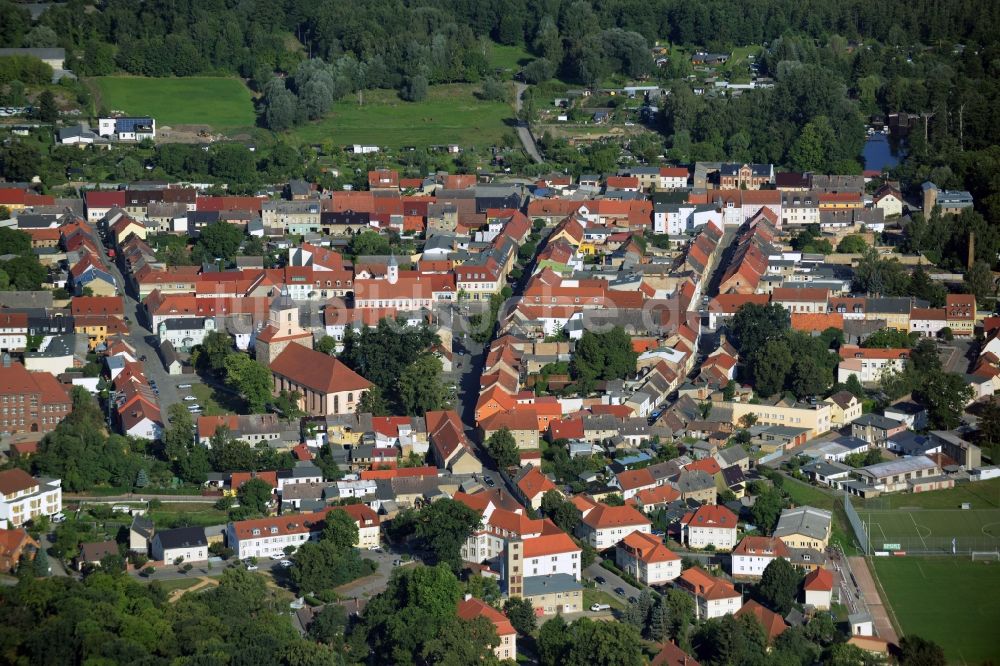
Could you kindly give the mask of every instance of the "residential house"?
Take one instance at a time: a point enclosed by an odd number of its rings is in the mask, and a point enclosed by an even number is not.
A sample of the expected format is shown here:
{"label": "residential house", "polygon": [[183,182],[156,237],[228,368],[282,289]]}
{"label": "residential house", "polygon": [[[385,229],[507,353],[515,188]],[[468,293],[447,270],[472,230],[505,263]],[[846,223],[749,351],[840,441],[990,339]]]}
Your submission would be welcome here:
{"label": "residential house", "polygon": [[138,553],[144,555],[148,554],[151,540],[155,533],[155,526],[152,520],[144,515],[136,514],[133,519],[129,529],[129,538],[128,551]]}
{"label": "residential house", "polygon": [[344,506],[334,507],[327,510],[327,516],[329,511],[342,511],[348,514],[358,526],[358,540],[355,545],[359,548],[370,550],[381,546],[381,535],[380,520],[378,514],[369,507],[363,504],[349,504]]}
{"label": "residential house", "polygon": [[845,383],[853,373],[864,384],[873,385],[878,382],[885,376],[895,373],[902,372],[909,357],[909,350],[900,348],[862,348],[855,345],[844,345],[840,346],[839,353],[842,360],[838,366],[838,383]]}
{"label": "residential house", "polygon": [[317,540],[322,532],[323,526],[322,516],[310,513],[231,522],[226,526],[226,545],[234,550],[235,556],[239,559],[254,557],[263,559],[277,555],[285,556],[284,549],[289,546],[296,548],[306,541]]}
{"label": "residential house", "polygon": [[639,531],[636,531],[625,537],[616,547],[615,559],[619,568],[645,585],[661,585],[678,577],[681,573],[681,557],[669,550],[659,537]]}
{"label": "residential house", "polygon": [[764,630],[768,644],[772,644],[776,638],[789,627],[782,617],[754,600],[750,600],[733,615],[738,618],[747,615],[753,616]]}
{"label": "residential house", "polygon": [[89,542],[81,543],[79,549],[79,553],[75,560],[75,564],[78,571],[83,571],[88,567],[93,568],[101,566],[102,560],[109,556],[119,556],[119,551],[118,544],[113,540],[98,542]]}
{"label": "residential house", "polygon": [[631,506],[611,506],[603,504],[599,504],[583,516],[577,530],[577,535],[582,539],[598,550],[604,550],[614,546],[631,533],[637,531],[647,533],[651,533],[651,522],[640,512]]}
{"label": "residential house", "polygon": [[906,430],[907,426],[906,421],[898,421],[881,415],[868,413],[859,417],[851,423],[851,436],[867,442],[873,447],[885,448],[887,441],[892,437]]}
{"label": "residential house", "polygon": [[783,509],[772,536],[779,538],[788,546],[792,548],[807,548],[822,551],[828,546],[832,523],[832,513],[828,511],[807,506],[802,506],[792,509]]}
{"label": "residential house", "polygon": [[22,558],[32,560],[41,548],[38,542],[34,539],[23,529],[0,529],[0,573],[11,574],[18,566]]}
{"label": "residential house", "polygon": [[834,585],[833,576],[829,570],[822,568],[817,568],[806,575],[803,584],[803,601],[806,606],[811,606],[817,610],[829,610],[832,602],[832,593]]}
{"label": "residential house", "polygon": [[482,473],[482,465],[474,453],[471,444],[465,434],[461,419],[454,410],[426,412],[425,418],[430,446],[435,463],[442,469],[447,469],[454,474],[467,473]]}
{"label": "residential house", "polygon": [[733,614],[741,608],[743,604],[742,595],[731,583],[723,579],[711,575],[699,566],[695,566],[683,571],[677,579],[675,584],[694,598],[697,619],[711,619]]}
{"label": "residential house", "polygon": [[0,472],[0,522],[17,527],[41,516],[54,516],[62,511],[61,479],[53,479],[35,478],[19,468],[15,468]]}
{"label": "residential house", "polygon": [[198,562],[207,561],[209,555],[207,538],[203,527],[182,527],[156,532],[152,539],[150,549],[152,559],[169,564],[180,560],[184,562]]}
{"label": "residential house", "polygon": [[780,538],[748,535],[743,537],[733,550],[731,560],[731,574],[735,577],[744,577],[759,578],[768,565],[776,558],[791,559],[791,551]]}
{"label": "residential house", "polygon": [[717,550],[731,550],[736,544],[738,518],[734,513],[724,506],[718,505],[704,505],[695,511],[684,516],[681,520],[681,529],[683,541],[690,547],[702,549],[710,546]]}
{"label": "residential house", "polygon": [[554,490],[558,492],[557,486],[535,466],[528,466],[520,470],[514,477],[514,485],[523,502],[528,506],[535,510],[539,509],[545,493]]}
{"label": "residential house", "polygon": [[543,533],[526,536],[522,534],[524,570],[526,576],[549,575],[561,574],[570,576],[579,582],[581,578],[581,565],[582,550],[569,536],[550,525],[542,527]]}
{"label": "residential house", "polygon": [[976,300],[973,294],[947,294],[945,307],[947,324],[954,335],[967,337],[972,335],[974,331],[976,312]]}
{"label": "residential house", "polygon": [[459,618],[466,621],[470,621],[483,617],[493,625],[498,638],[498,644],[492,647],[496,659],[514,661],[517,656],[516,640],[517,635],[509,619],[496,609],[480,600],[466,595],[463,601],[459,602],[456,611]]}
{"label": "residential house", "polygon": [[842,427],[851,423],[862,415],[862,405],[855,395],[847,391],[839,391],[824,400],[830,407],[831,423],[834,428]]}

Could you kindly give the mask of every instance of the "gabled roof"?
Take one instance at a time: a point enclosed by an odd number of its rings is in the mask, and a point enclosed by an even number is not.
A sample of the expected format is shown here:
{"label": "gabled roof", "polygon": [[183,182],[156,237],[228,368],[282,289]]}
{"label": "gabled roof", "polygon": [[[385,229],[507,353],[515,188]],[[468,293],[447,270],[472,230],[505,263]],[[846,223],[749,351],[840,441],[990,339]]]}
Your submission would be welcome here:
{"label": "gabled roof", "polygon": [[500,637],[517,634],[507,617],[492,607],[480,600],[475,598],[468,598],[458,603],[456,611],[457,615],[463,620],[470,621],[480,617],[484,617],[493,624],[499,638]]}
{"label": "gabled roof", "polygon": [[741,593],[737,591],[733,585],[726,580],[712,576],[699,566],[694,566],[683,571],[677,582],[681,587],[710,601],[715,600],[742,597]]}
{"label": "gabled roof", "polygon": [[790,558],[791,552],[780,538],[774,537],[758,536],[748,535],[743,538],[731,552],[735,555],[748,555],[761,556],[769,554],[775,557]]}
{"label": "gabled roof", "polygon": [[365,391],[373,385],[336,358],[297,344],[289,344],[271,364],[271,371],[298,384],[320,393],[326,394],[345,391]]}
{"label": "gabled roof", "polygon": [[748,614],[754,616],[764,629],[769,642],[773,641],[778,636],[785,631],[788,627],[783,618],[776,613],[766,608],[754,600],[750,600],[743,605],[735,614],[736,618]]}
{"label": "gabled roof", "polygon": [[615,527],[646,525],[652,524],[641,512],[630,506],[611,506],[604,504],[597,504],[597,506],[582,518],[582,522],[592,529],[605,529]]}
{"label": "gabled roof", "polygon": [[822,568],[817,568],[806,575],[803,584],[804,589],[808,591],[832,591],[833,587],[833,578],[832,574],[829,570]]}
{"label": "gabled roof", "polygon": [[632,470],[626,470],[618,473],[616,477],[619,485],[623,491],[633,490],[637,488],[644,488],[656,485],[656,480],[647,468],[643,468]]}
{"label": "gabled roof", "polygon": [[682,518],[681,523],[686,526],[702,528],[725,529],[737,529],[738,519],[734,513],[724,506],[718,505],[703,505],[694,512],[686,515]]}
{"label": "gabled roof", "polygon": [[552,490],[557,490],[556,485],[536,467],[532,466],[517,479],[517,486],[521,491],[529,500],[539,495]]}
{"label": "gabled roof", "polygon": [[659,537],[638,531],[633,531],[618,544],[618,548],[626,550],[636,558],[648,564],[677,560],[682,558],[666,547]]}

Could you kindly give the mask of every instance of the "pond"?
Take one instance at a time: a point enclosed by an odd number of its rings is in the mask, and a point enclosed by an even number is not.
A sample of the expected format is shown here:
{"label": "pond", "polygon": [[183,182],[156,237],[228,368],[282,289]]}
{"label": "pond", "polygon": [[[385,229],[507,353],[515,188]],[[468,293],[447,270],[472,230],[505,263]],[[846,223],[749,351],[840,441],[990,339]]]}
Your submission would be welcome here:
{"label": "pond", "polygon": [[886,168],[890,169],[899,163],[900,152],[897,145],[890,141],[887,134],[875,133],[867,138],[862,153],[865,170],[881,171]]}

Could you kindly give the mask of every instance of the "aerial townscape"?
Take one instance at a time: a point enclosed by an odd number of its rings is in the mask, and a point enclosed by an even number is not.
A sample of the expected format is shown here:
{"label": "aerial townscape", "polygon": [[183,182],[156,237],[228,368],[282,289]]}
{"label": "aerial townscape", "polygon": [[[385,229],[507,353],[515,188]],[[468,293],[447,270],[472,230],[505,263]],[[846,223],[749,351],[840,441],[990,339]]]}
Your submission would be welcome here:
{"label": "aerial townscape", "polygon": [[1000,664],[1000,153],[1000,2],[577,0],[356,0],[0,2],[0,663],[94,666],[467,666],[522,663],[543,666],[919,666]]}

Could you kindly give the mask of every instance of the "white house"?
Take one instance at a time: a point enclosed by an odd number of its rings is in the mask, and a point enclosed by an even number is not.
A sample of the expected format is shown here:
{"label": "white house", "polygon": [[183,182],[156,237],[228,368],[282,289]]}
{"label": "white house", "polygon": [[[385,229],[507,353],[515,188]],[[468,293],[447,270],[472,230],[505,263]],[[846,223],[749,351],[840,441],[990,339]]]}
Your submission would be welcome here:
{"label": "white house", "polygon": [[615,556],[616,562],[620,569],[647,585],[659,585],[675,579],[682,573],[681,558],[666,547],[659,537],[637,531],[630,534],[617,545]]}
{"label": "white house", "polygon": [[50,516],[60,513],[62,509],[61,479],[35,479],[20,468],[15,468],[0,472],[0,521],[3,525],[16,527],[41,516]]}
{"label": "white house", "polygon": [[832,601],[833,577],[830,571],[822,568],[817,568],[806,575],[803,582],[804,602],[807,606],[811,605],[818,610],[829,610]]}
{"label": "white house", "polygon": [[327,516],[330,512],[339,511],[347,513],[355,522],[358,527],[358,541],[355,545],[362,549],[371,549],[380,547],[381,543],[380,521],[378,516],[369,506],[362,504],[352,504],[333,508],[327,511]]}
{"label": "white house", "polygon": [[172,318],[161,320],[157,330],[160,346],[168,340],[177,351],[188,352],[194,347],[201,344],[208,333],[216,330],[215,317],[185,317],[183,318]]}
{"label": "white house", "polygon": [[738,519],[734,513],[722,505],[703,505],[694,512],[686,514],[681,520],[682,532],[686,544],[692,548],[705,548],[711,546],[718,550],[730,550],[736,546],[737,527]]}
{"label": "white house", "polygon": [[615,546],[628,535],[636,531],[647,533],[651,533],[651,522],[640,512],[631,506],[611,506],[599,504],[584,515],[577,529],[579,537],[598,550],[602,550]]}
{"label": "white house", "polygon": [[156,129],[155,119],[148,117],[117,117],[115,118],[99,118],[98,123],[98,132],[100,136],[113,138],[122,141],[141,141],[145,139],[155,139]]}
{"label": "white house", "polygon": [[789,559],[791,554],[788,548],[780,538],[757,536],[745,536],[732,551],[731,566],[731,574],[735,577],[750,577],[759,578],[770,563],[776,558]]}
{"label": "white house", "polygon": [[169,564],[181,559],[185,562],[196,562],[207,561],[209,556],[207,539],[203,527],[182,527],[169,530],[155,532],[151,542],[151,551],[152,559]]}
{"label": "white house", "polygon": [[318,539],[323,528],[323,517],[316,514],[296,514],[283,516],[233,522],[228,523],[226,530],[226,545],[233,549],[237,558],[242,559],[251,557],[260,558],[267,558],[277,555],[285,555],[284,550],[288,545],[296,549],[306,541]]}
{"label": "white house", "polygon": [[322,471],[319,467],[308,461],[298,461],[292,469],[278,471],[277,476],[277,490],[279,494],[283,491],[286,486],[301,483],[319,483],[323,481],[323,476]]}
{"label": "white house", "polygon": [[699,567],[695,566],[682,572],[677,579],[678,587],[693,597],[695,603],[697,619],[713,619],[736,613],[743,605],[742,594],[729,582],[723,579],[712,576]]}
{"label": "white house", "polygon": [[581,550],[568,535],[562,532],[539,535],[523,540],[524,576],[538,576],[556,574],[566,574],[579,581],[581,577]]}

